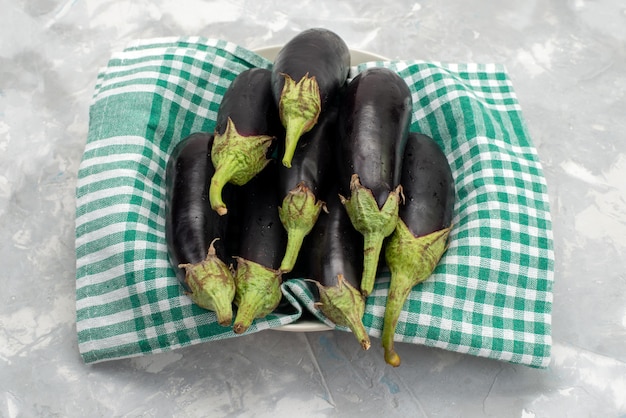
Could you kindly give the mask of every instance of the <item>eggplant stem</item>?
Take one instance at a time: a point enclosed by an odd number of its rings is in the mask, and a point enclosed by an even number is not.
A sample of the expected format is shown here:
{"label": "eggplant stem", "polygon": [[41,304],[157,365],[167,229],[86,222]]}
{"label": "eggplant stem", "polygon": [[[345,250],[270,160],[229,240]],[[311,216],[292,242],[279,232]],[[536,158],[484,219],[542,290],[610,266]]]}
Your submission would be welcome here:
{"label": "eggplant stem", "polygon": [[361,290],[364,296],[368,296],[372,292],[376,278],[376,275],[384,238],[385,238],[382,234],[376,233],[366,233],[364,236],[364,250],[363,271],[361,285]]}
{"label": "eggplant stem", "polygon": [[399,356],[394,349],[394,336],[401,311],[408,296],[414,285],[414,281],[409,277],[400,273],[396,273],[391,276],[388,295],[385,308],[383,328],[381,338],[384,351],[384,357],[386,362],[394,367],[398,367],[401,361]]}
{"label": "eggplant stem", "polygon": [[287,244],[285,254],[281,262],[280,269],[283,273],[287,273],[291,271],[294,267],[296,262],[305,237],[309,233],[299,229],[289,229],[287,237]]}
{"label": "eggplant stem", "polygon": [[279,305],[282,295],[280,287],[281,281],[281,271],[270,269],[252,261],[237,257],[237,269],[235,277],[236,292],[235,297],[235,302],[238,307],[233,329],[236,334],[240,334],[246,331],[252,323],[254,319],[264,317],[270,313]]}
{"label": "eggplant stem", "polygon": [[436,267],[447,247],[447,239],[452,226],[418,237],[414,236],[403,221],[399,220],[395,230],[388,241],[385,252],[386,261],[391,273],[389,288],[385,309],[382,335],[381,339],[384,350],[384,357],[386,362],[395,367],[400,366],[400,358],[394,348],[394,336],[400,314],[411,291],[415,286],[428,278]]}
{"label": "eggplant stem", "polygon": [[315,282],[319,290],[320,295],[320,299],[317,305],[325,316],[331,321],[337,325],[349,328],[352,332],[363,350],[367,350],[371,347],[371,342],[363,324],[362,319],[365,309],[365,299],[359,291],[343,278],[343,274],[337,275],[337,285],[325,287],[318,282]]}
{"label": "eggplant stem", "polygon": [[300,137],[311,129],[314,124],[310,120],[303,117],[294,116],[290,116],[286,127],[285,142],[285,148],[281,163],[287,168],[291,168],[291,163]]}
{"label": "eggplant stem", "polygon": [[217,169],[211,179],[209,190],[209,199],[212,209],[216,211],[220,215],[225,215],[228,211],[225,203],[222,198],[222,191],[224,187],[232,177],[232,173],[230,173],[224,168],[227,166],[222,166],[218,169]]}
{"label": "eggplant stem", "polygon": [[318,84],[315,76],[310,77],[308,73],[303,76],[297,83],[287,74],[282,73],[285,81],[280,97],[279,104],[279,112],[281,121],[286,130],[285,143],[285,151],[282,160],[284,166],[290,168],[292,159],[298,142],[301,135],[307,132],[317,123],[321,110],[321,98]]}
{"label": "eggplant stem", "polygon": [[211,206],[218,214],[223,215],[227,213],[227,208],[222,199],[222,189],[228,182],[240,186],[245,184],[261,171],[269,162],[267,153],[275,137],[267,135],[254,135],[244,136],[238,132],[232,119],[228,118],[226,128],[223,134],[216,134],[211,151],[211,158],[215,171],[211,179],[209,191],[209,199]]}
{"label": "eggplant stem", "polygon": [[312,192],[302,181],[289,192],[278,209],[280,221],[287,232],[288,238],[286,250],[280,268],[281,271],[288,272],[292,270],[297,260],[305,236],[309,234],[316,222],[323,207],[325,207],[325,203],[316,199],[315,195]]}
{"label": "eggplant stem", "polygon": [[340,195],[340,199],[346,210],[354,228],[364,236],[364,268],[360,287],[364,296],[368,296],[372,291],[376,277],[377,267],[383,240],[394,232],[398,221],[398,213],[402,191],[402,187],[398,186],[390,192],[382,207],[379,206],[371,190],[361,184],[358,174],[353,174],[350,183],[350,195],[348,199]]}
{"label": "eggplant stem", "polygon": [[215,312],[219,324],[226,327],[232,323],[232,304],[235,294],[235,284],[231,269],[221,260],[217,256],[213,244],[218,239],[214,239],[211,243],[205,259],[199,263],[189,263],[181,264],[177,267],[185,269],[185,282],[191,291],[189,296],[195,304],[205,309]]}

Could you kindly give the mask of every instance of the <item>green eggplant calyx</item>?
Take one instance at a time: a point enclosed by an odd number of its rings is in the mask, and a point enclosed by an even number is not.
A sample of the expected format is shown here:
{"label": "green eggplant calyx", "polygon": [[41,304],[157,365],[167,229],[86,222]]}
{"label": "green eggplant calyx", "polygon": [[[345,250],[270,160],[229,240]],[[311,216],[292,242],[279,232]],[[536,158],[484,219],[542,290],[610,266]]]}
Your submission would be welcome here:
{"label": "green eggplant calyx", "polygon": [[436,267],[447,247],[447,239],[452,228],[451,226],[429,234],[417,237],[413,235],[403,221],[399,220],[396,229],[388,241],[385,252],[385,258],[390,270],[391,275],[384,316],[383,329],[381,338],[386,362],[395,367],[399,366],[400,358],[394,348],[394,334],[403,307],[413,287],[427,279]]}
{"label": "green eggplant calyx", "polygon": [[447,239],[452,228],[452,225],[426,235],[416,237],[411,232],[404,222],[400,218],[393,234],[388,241],[385,252],[385,259],[392,275],[394,271],[407,273],[403,274],[412,281],[411,287],[420,282],[427,279],[431,275],[447,248]]}
{"label": "green eggplant calyx", "polygon": [[320,213],[325,206],[323,201],[317,200],[312,191],[302,181],[284,197],[282,204],[278,209],[281,222],[287,232],[288,236],[287,247],[280,268],[281,271],[288,272],[292,270],[295,264],[304,239],[310,232],[317,221]]}
{"label": "green eggplant calyx", "polygon": [[211,157],[215,172],[211,179],[209,191],[209,198],[211,206],[218,214],[223,215],[227,213],[227,208],[222,199],[222,189],[228,182],[240,186],[245,184],[261,171],[268,163],[267,152],[275,137],[268,135],[259,135],[243,136],[237,130],[233,121],[229,118],[224,133],[215,135],[211,153]]}
{"label": "green eggplant calyx", "polygon": [[350,198],[339,196],[355,229],[364,236],[364,264],[361,285],[361,290],[366,297],[370,294],[374,286],[379,258],[384,239],[393,233],[398,222],[398,212],[402,195],[402,187],[398,186],[390,192],[383,206],[379,208],[371,190],[362,185],[357,174],[353,174],[350,183],[351,194]]}
{"label": "green eggplant calyx", "polygon": [[282,124],[286,130],[285,145],[285,149],[282,162],[285,167],[291,167],[291,162],[298,142],[301,135],[309,131],[317,122],[321,112],[322,102],[318,84],[315,76],[310,77],[308,73],[306,74],[297,82],[288,75],[283,73],[284,83],[279,102],[279,113]]}
{"label": "green eggplant calyx", "polygon": [[268,315],[279,305],[282,295],[280,287],[281,281],[281,274],[280,270],[274,270],[261,265],[252,261],[237,257],[237,268],[235,276],[236,291],[234,301],[238,307],[233,329],[235,333],[240,334],[246,331],[256,318],[262,318]]}
{"label": "green eggplant calyx", "polygon": [[213,244],[214,240],[210,245],[206,258],[199,263],[192,264],[192,263],[181,264],[177,267],[185,269],[185,282],[191,291],[189,295],[192,301],[197,305],[205,309],[213,311],[216,313],[218,323],[223,326],[227,326],[231,324],[232,318],[232,305],[235,294],[235,284],[232,270],[221,260],[217,256]]}
{"label": "green eggplant calyx", "polygon": [[371,345],[370,340],[362,321],[365,309],[365,299],[358,289],[357,289],[344,279],[343,275],[339,274],[337,277],[337,285],[326,287],[315,281],[320,293],[320,299],[317,305],[325,316],[331,321],[337,325],[347,327],[350,329],[361,346],[363,350],[368,350]]}

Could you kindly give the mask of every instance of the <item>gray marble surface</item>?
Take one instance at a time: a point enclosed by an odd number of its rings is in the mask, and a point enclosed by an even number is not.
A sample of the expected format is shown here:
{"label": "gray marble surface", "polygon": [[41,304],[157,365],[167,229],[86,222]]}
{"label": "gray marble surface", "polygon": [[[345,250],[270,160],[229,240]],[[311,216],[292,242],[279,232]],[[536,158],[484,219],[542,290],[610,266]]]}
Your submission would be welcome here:
{"label": "gray marble surface", "polygon": [[[335,0],[289,2],[228,0],[150,1],[0,0],[0,284],[0,417],[63,416],[186,417],[205,416],[373,416],[626,417],[626,215],[626,2],[622,0],[581,0],[505,2],[456,0],[444,2],[398,1],[385,3],[369,0],[339,2]],[[376,339],[367,355],[343,332],[296,333],[269,331],[225,341],[203,344],[167,353],[85,366],[78,355],[75,325],[74,191],[77,170],[86,138],[89,105],[98,69],[105,65],[110,55],[134,39],[166,36],[195,35],[226,39],[250,48],[284,43],[300,30],[321,25],[339,33],[350,46],[390,57],[455,62],[497,62],[506,64],[547,177],[554,228],[556,259],[553,317],[553,353],[549,369],[540,370],[413,345],[397,344],[404,365],[396,369],[386,366]]]}

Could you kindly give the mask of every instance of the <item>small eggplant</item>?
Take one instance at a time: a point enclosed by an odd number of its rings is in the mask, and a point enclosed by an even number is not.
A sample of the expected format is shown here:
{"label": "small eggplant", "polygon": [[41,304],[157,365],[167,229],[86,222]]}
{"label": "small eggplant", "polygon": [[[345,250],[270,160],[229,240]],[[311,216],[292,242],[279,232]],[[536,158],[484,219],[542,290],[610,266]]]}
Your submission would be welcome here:
{"label": "small eggplant", "polygon": [[385,311],[382,338],[385,361],[389,364],[397,367],[400,363],[400,358],[394,349],[394,334],[402,308],[412,288],[429,277],[439,262],[447,247],[447,239],[452,227],[451,223],[455,200],[455,187],[452,172],[445,155],[437,143],[431,138],[423,134],[411,133],[405,151],[401,181],[404,187],[405,203],[399,210],[399,220],[395,230],[386,244],[385,257],[391,275]]}
{"label": "small eggplant", "polygon": [[350,192],[350,198],[342,197],[342,201],[355,228],[364,235],[364,266],[361,290],[365,296],[369,295],[373,288],[383,240],[393,232],[397,221],[402,192],[400,177],[403,153],[405,148],[412,111],[412,102],[410,90],[405,82],[397,73],[385,68],[369,68],[360,73],[348,84],[339,115],[340,149],[339,154],[339,170],[342,193]]}
{"label": "small eggplant", "polygon": [[334,160],[329,157],[337,140],[337,121],[338,107],[335,105],[325,110],[312,130],[304,134],[299,142],[293,157],[291,169],[283,166],[279,167],[279,193],[283,198],[279,211],[280,219],[288,234],[287,248],[280,268],[284,273],[292,270],[298,257],[304,237],[311,231],[324,207],[324,203],[319,197],[326,189],[329,181],[328,174]]}
{"label": "small eggplant", "polygon": [[240,334],[246,331],[254,319],[264,317],[273,311],[280,302],[282,294],[280,287],[282,279],[282,273],[279,268],[286,244],[286,233],[280,221],[278,213],[279,198],[277,185],[278,179],[278,165],[272,162],[240,190],[242,198],[240,202],[241,209],[239,245],[235,278],[236,289],[235,300],[238,308],[234,324],[234,332]]}
{"label": "small eggplant", "polygon": [[321,112],[334,100],[340,89],[347,81],[350,65],[350,56],[349,49],[343,39],[333,32],[323,28],[312,28],[299,33],[283,46],[274,60],[272,71],[272,86],[275,102],[278,106],[281,121],[286,130],[285,147],[282,162],[284,166],[291,167],[291,162],[298,141],[302,134],[310,130],[317,122]]}
{"label": "small eggplant", "polygon": [[359,290],[360,286],[363,261],[363,237],[352,225],[339,199],[336,186],[326,197],[327,201],[328,213],[321,214],[310,235],[306,238],[303,250],[306,255],[306,264],[307,277],[311,278],[319,290],[319,300],[317,304],[324,315],[334,323],[338,325],[350,328],[358,342],[364,350],[369,349],[371,343],[363,324],[362,319],[365,308],[365,298]]}
{"label": "small eggplant", "polygon": [[211,206],[220,216],[228,212],[221,195],[224,185],[230,183],[240,186],[246,183],[266,166],[275,138],[283,133],[271,90],[271,71],[263,68],[253,68],[241,72],[230,85],[224,95],[218,111],[215,132],[215,138],[211,154],[215,172],[211,179],[209,195]]}
{"label": "small eggplant", "polygon": [[[166,172],[165,231],[169,258],[175,269],[177,277],[194,303],[201,307],[215,312],[219,325],[228,326],[232,320],[232,304],[235,293],[235,286],[232,272],[227,264],[228,260],[225,249],[225,238],[228,218],[217,215],[208,204],[208,181],[214,172],[209,153],[213,140],[213,135],[202,133],[195,133],[183,139],[176,145],[167,162]],[[228,196],[232,190],[225,188],[225,195]]]}

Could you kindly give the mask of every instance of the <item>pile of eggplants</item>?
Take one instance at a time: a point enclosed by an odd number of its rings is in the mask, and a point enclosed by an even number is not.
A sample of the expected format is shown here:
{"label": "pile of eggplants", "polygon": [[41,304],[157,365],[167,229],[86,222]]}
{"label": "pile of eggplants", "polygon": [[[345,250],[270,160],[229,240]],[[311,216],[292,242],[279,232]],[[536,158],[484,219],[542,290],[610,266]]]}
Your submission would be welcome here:
{"label": "pile of eggplants", "polygon": [[430,276],[446,249],[455,198],[453,177],[445,155],[434,140],[424,135],[409,132],[413,106],[410,89],[398,74],[386,68],[368,68],[349,80],[350,56],[348,47],[338,34],[317,27],[299,33],[278,52],[271,69],[253,68],[239,73],[224,94],[213,133],[195,133],[177,143],[166,167],[166,238],[169,257],[184,290],[198,306],[215,312],[218,323],[241,335],[255,320],[276,311],[282,299],[281,284],[285,278],[299,277],[315,284],[311,289],[317,299],[316,305],[331,322],[350,329],[364,350],[371,346],[363,321],[365,306],[379,270],[388,266],[391,274],[382,337],[386,363],[396,366],[401,362],[393,346],[395,330],[401,310],[412,288]]}

